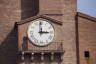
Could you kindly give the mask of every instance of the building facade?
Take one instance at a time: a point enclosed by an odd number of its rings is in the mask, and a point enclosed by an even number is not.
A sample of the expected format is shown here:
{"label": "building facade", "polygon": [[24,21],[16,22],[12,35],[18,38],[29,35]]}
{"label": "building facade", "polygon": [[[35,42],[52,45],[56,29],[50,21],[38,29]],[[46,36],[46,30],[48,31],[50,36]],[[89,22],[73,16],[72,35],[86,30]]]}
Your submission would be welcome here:
{"label": "building facade", "polygon": [[[95,64],[96,62],[96,43],[95,36],[96,38],[95,32],[96,32],[95,28],[96,24],[96,19],[87,15],[77,12],[77,0],[13,0],[15,1],[11,0],[5,1],[6,0],[1,0],[0,3],[0,15],[1,13],[0,20],[0,53],[0,63],[3,64],[24,64],[22,63],[29,64]],[[34,22],[39,19],[43,19],[46,20],[54,26],[55,34],[54,39],[51,44],[47,46],[41,47],[34,45],[30,44],[30,41],[28,40],[26,45],[23,48],[22,42],[28,39],[27,37],[27,33],[26,32],[28,27],[31,22]],[[33,61],[32,62],[32,57],[35,60]],[[53,57],[54,60],[55,61],[51,61]],[[42,32],[41,30],[40,34]],[[34,51],[35,49],[35,53]],[[34,53],[34,57],[33,55]],[[42,59],[43,57],[43,61]],[[53,56],[52,55],[53,53]]]}
{"label": "building facade", "polygon": [[95,64],[96,62],[96,54],[95,56],[96,52],[96,45],[95,47],[96,43],[95,44],[96,40],[96,38],[95,40],[96,34],[95,35],[96,30],[95,32],[96,28],[95,27],[96,25],[95,20],[96,22],[96,18],[94,18],[88,15],[80,13],[78,13],[78,35],[79,49],[79,55],[80,57],[79,58],[80,64]]}

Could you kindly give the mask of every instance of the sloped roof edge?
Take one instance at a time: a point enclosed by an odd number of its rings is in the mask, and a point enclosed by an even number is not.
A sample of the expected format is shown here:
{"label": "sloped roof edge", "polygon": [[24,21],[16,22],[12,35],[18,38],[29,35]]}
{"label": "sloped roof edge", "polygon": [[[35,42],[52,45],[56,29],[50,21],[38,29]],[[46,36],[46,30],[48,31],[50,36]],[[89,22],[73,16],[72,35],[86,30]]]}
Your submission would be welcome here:
{"label": "sloped roof edge", "polygon": [[24,20],[22,20],[16,23],[18,25],[20,25],[34,20],[39,18],[43,18],[47,20],[49,20],[60,25],[62,25],[63,22],[53,19],[44,15],[39,15],[35,16],[28,18]]}
{"label": "sloped roof edge", "polygon": [[77,12],[78,17],[80,17],[85,18],[89,20],[94,21],[96,22],[96,18],[86,14],[79,12]]}

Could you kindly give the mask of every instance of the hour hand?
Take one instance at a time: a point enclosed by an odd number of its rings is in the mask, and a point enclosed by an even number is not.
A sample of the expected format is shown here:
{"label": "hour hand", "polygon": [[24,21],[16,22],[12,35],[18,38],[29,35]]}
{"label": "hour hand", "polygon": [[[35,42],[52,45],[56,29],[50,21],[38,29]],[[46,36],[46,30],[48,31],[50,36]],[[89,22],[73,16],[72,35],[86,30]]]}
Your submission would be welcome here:
{"label": "hour hand", "polygon": [[42,31],[42,33],[46,33],[46,34],[50,32],[44,31]]}
{"label": "hour hand", "polygon": [[38,33],[44,34],[48,34],[50,32],[45,31],[41,31]]}

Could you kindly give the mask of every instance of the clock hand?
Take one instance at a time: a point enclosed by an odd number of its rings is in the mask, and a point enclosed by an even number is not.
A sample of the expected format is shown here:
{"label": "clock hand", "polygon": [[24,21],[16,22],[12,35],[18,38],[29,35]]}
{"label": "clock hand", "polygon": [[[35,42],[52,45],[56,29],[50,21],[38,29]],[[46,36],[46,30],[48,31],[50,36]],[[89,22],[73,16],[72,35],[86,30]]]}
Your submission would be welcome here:
{"label": "clock hand", "polygon": [[48,34],[50,32],[45,31],[41,31],[38,33],[43,34]]}
{"label": "clock hand", "polygon": [[46,34],[50,32],[42,31],[42,33],[46,33]]}
{"label": "clock hand", "polygon": [[42,34],[42,25],[41,27],[42,23],[43,22],[39,22],[39,31],[38,34],[39,32],[41,37]]}
{"label": "clock hand", "polygon": [[37,33],[40,33],[40,37],[44,32],[46,34],[50,32],[42,31],[42,25],[41,27],[42,23],[43,22],[39,22],[39,32]]}
{"label": "clock hand", "polygon": [[41,30],[41,22],[39,22],[39,33]]}
{"label": "clock hand", "polygon": [[40,29],[40,32],[42,32],[42,26]]}

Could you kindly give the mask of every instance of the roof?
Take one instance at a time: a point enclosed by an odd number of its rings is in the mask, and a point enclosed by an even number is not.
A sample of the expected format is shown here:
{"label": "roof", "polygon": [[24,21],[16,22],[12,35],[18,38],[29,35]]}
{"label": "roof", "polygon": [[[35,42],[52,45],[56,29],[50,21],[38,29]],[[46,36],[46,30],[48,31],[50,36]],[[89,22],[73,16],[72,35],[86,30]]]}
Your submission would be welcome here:
{"label": "roof", "polygon": [[54,23],[56,23],[60,25],[62,25],[62,22],[61,21],[57,21],[57,20],[51,18],[44,15],[37,15],[39,16],[35,16],[25,19],[26,20],[22,20],[16,23],[18,25],[24,24],[28,22],[30,22],[37,19],[42,18],[48,20],[49,20]]}
{"label": "roof", "polygon": [[79,12],[77,12],[78,17],[86,18],[87,19],[92,21],[96,21],[96,18],[93,17],[83,13]]}
{"label": "roof", "polygon": [[[17,25],[26,24],[24,23],[30,22],[37,19],[41,18],[52,21],[54,23],[58,23],[56,24],[62,25],[63,23],[63,22],[56,20],[46,16],[47,15],[38,15],[36,16],[35,16],[28,18],[24,20],[22,20],[18,22],[16,22]],[[83,13],[79,12],[77,12],[77,17],[81,17],[89,20],[94,21],[96,22],[96,18],[93,17]]]}

